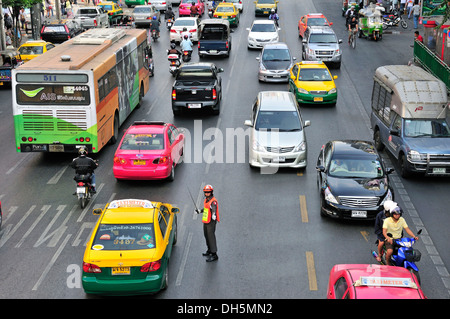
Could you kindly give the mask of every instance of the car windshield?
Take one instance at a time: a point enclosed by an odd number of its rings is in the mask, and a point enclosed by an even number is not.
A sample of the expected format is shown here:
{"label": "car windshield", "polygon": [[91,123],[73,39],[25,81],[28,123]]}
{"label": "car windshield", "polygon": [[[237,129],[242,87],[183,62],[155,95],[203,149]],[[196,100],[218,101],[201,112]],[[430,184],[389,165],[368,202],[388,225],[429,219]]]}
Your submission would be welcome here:
{"label": "car windshield", "polygon": [[379,160],[372,157],[368,158],[347,157],[339,156],[333,158],[330,163],[328,171],[330,176],[338,177],[361,178],[379,178],[383,177],[384,173]]}
{"label": "car windshield", "polygon": [[319,68],[318,69],[302,68],[300,71],[298,80],[301,81],[331,81],[332,79],[327,69]]}
{"label": "car windshield", "polygon": [[274,0],[258,0],[258,4],[274,4]]}
{"label": "car windshield", "polygon": [[263,53],[262,59],[265,61],[290,61],[290,57],[289,50],[285,49],[265,49]]}
{"label": "car windshield", "polygon": [[431,137],[450,137],[450,132],[449,123],[444,119],[430,119],[412,120],[408,119],[403,122],[405,122],[404,129],[404,133],[406,137],[422,137],[426,136]]}
{"label": "car windshield", "polygon": [[164,141],[163,134],[144,133],[134,134],[126,134],[120,147],[121,150],[164,150]]}
{"label": "car windshield", "polygon": [[26,46],[24,47],[20,47],[19,49],[19,53],[22,55],[33,55],[42,54],[43,52],[43,47],[41,46]]}
{"label": "car windshield", "polygon": [[301,125],[298,113],[295,111],[260,111],[258,114],[255,125],[255,130],[279,130],[280,132],[295,131],[301,131]]}
{"label": "car windshield", "polygon": [[219,6],[218,8],[217,6],[216,12],[220,12],[225,13],[234,12],[234,11],[233,7],[229,6]]}
{"label": "car windshield", "polygon": [[251,31],[252,32],[276,32],[275,24],[271,23],[266,23],[268,24],[253,24]]}
{"label": "car windshield", "polygon": [[308,26],[324,26],[329,24],[325,18],[308,18],[307,23]]}
{"label": "car windshield", "polygon": [[338,43],[334,34],[311,34],[309,39],[309,43]]}
{"label": "car windshield", "polygon": [[155,244],[154,225],[150,223],[142,223],[140,224],[100,224],[91,248],[93,250],[138,250],[155,248]]}
{"label": "car windshield", "polygon": [[152,11],[150,7],[135,7],[133,11],[133,13],[151,13]]}
{"label": "car windshield", "polygon": [[191,19],[186,20],[180,19],[176,20],[175,19],[174,26],[193,26],[195,25],[195,21]]}
{"label": "car windshield", "polygon": [[113,5],[101,5],[101,6],[105,11],[109,11],[113,9],[112,6]]}

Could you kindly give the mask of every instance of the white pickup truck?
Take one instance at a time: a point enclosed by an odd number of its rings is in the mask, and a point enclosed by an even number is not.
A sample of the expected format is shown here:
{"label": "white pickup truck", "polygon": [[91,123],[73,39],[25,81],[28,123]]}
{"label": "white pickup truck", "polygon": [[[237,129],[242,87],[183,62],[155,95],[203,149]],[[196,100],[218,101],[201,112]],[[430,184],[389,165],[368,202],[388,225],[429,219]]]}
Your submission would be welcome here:
{"label": "white pickup truck", "polygon": [[98,7],[93,6],[91,7],[83,7],[79,8],[74,17],[75,22],[76,22],[84,29],[94,28],[109,27],[109,18],[107,12],[102,9],[104,8]]}

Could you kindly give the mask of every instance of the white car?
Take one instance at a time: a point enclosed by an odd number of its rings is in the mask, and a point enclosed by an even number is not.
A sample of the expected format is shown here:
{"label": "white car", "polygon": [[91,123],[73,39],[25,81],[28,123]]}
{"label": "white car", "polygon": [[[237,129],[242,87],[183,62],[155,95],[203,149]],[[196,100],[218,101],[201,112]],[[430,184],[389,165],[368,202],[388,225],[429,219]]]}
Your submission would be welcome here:
{"label": "white car", "polygon": [[265,44],[270,43],[279,42],[279,36],[278,32],[281,28],[277,28],[273,20],[254,20],[251,27],[246,29],[249,31],[248,38],[248,49],[261,49]]}
{"label": "white car", "polygon": [[170,41],[174,41],[178,43],[182,41],[182,32],[185,27],[190,34],[192,42],[198,42],[200,33],[199,26],[200,22],[200,18],[190,17],[181,17],[176,19],[173,25],[170,30]]}
{"label": "white car", "polygon": [[310,126],[310,121],[303,122],[295,97],[291,92],[283,91],[265,91],[259,92],[252,108],[251,120],[245,120],[244,125],[251,127],[249,141],[249,166],[266,168],[279,167],[302,168],[307,166],[307,147],[305,131],[305,127]]}
{"label": "white car", "polygon": [[154,6],[156,10],[162,11],[163,13],[166,9],[167,10],[168,5],[170,2],[170,0],[148,0],[148,5]]}
{"label": "white car", "polygon": [[242,13],[244,8],[243,6],[244,2],[243,0],[223,0],[223,2],[226,2],[233,3],[236,8]]}

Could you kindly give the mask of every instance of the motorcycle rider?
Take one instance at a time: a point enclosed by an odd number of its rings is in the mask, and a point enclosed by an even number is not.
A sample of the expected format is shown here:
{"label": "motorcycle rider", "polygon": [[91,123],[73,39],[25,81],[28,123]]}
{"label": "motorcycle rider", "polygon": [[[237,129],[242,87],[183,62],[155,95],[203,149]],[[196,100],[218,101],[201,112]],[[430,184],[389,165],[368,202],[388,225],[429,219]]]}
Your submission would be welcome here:
{"label": "motorcycle rider", "polygon": [[346,22],[346,27],[349,24],[352,18],[353,17],[355,16],[356,18],[357,13],[355,9],[355,6],[351,6],[351,8],[347,10],[345,14]]}
{"label": "motorcycle rider", "polygon": [[191,56],[193,48],[193,44],[189,37],[186,35],[184,35],[183,39],[180,44],[182,52],[183,51],[189,51],[189,56]]}
{"label": "motorcycle rider", "polygon": [[192,17],[196,17],[198,14],[198,9],[195,3],[196,2],[192,2],[190,9],[190,16]]}
{"label": "motorcycle rider", "polygon": [[159,39],[160,33],[159,24],[161,23],[158,20],[156,15],[155,14],[152,18],[150,26],[150,34],[152,34],[153,30],[156,30],[157,36]]}
{"label": "motorcycle rider", "polygon": [[383,235],[383,228],[382,228],[384,220],[389,217],[390,217],[390,208],[393,207],[397,206],[397,203],[392,201],[393,200],[386,200],[383,206],[383,210],[378,213],[375,220],[375,234],[377,235],[378,243],[378,255],[376,258],[378,262],[381,262],[381,258],[383,254],[383,248],[385,240],[385,238]]}
{"label": "motorcycle rider", "polygon": [[168,6],[167,10],[165,12],[165,20],[167,21],[169,19],[175,20],[175,13],[173,11],[171,6]]}
{"label": "motorcycle rider", "polygon": [[88,151],[84,147],[80,147],[78,151],[79,156],[73,160],[70,165],[75,171],[76,175],[74,179],[76,179],[78,175],[85,175],[90,174],[90,182],[89,180],[91,186],[90,191],[92,193],[96,193],[96,182],[94,170],[98,167],[98,163],[91,158],[87,157]]}
{"label": "motorcycle rider", "polygon": [[269,16],[269,20],[274,20],[275,22],[276,27],[279,27],[278,20],[279,20],[279,16],[276,12],[275,9],[271,9],[271,12]]}
{"label": "motorcycle rider", "polygon": [[[386,218],[383,223],[383,235],[385,239],[386,251],[386,255],[385,260],[386,258],[387,265],[392,265],[391,261],[390,259],[393,253],[393,241],[402,237],[402,231],[404,230],[412,237],[416,240],[419,240],[409,228],[404,218],[401,216],[402,214],[400,207],[396,206],[390,208],[390,217]],[[388,233],[392,234],[392,237],[388,237]]]}

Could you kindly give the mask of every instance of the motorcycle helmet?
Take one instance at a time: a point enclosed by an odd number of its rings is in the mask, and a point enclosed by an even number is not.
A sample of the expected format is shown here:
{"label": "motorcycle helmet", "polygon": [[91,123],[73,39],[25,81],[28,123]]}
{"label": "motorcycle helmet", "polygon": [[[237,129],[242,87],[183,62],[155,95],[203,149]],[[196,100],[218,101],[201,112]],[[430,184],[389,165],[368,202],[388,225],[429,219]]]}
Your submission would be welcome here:
{"label": "motorcycle helmet", "polygon": [[188,39],[188,35],[184,35],[184,39],[188,40],[186,39]]}
{"label": "motorcycle helmet", "polygon": [[213,192],[213,188],[212,186],[208,184],[209,185],[205,185],[203,189],[203,192],[211,192],[211,193]]}
{"label": "motorcycle helmet", "polygon": [[393,215],[394,214],[399,214],[401,218],[402,214],[402,212],[400,208],[401,207],[396,206],[395,207],[391,207],[390,212],[391,218]]}
{"label": "motorcycle helmet", "polygon": [[176,48],[176,44],[175,43],[171,43],[170,47],[172,48],[170,49],[175,49]]}
{"label": "motorcycle helmet", "polygon": [[386,200],[383,205],[385,211],[390,212],[391,207],[397,206],[397,203],[391,200]]}
{"label": "motorcycle helmet", "polygon": [[79,155],[86,155],[88,154],[87,150],[83,147],[80,147],[78,150]]}
{"label": "motorcycle helmet", "polygon": [[157,18],[155,14],[152,18],[154,20],[158,19]]}

